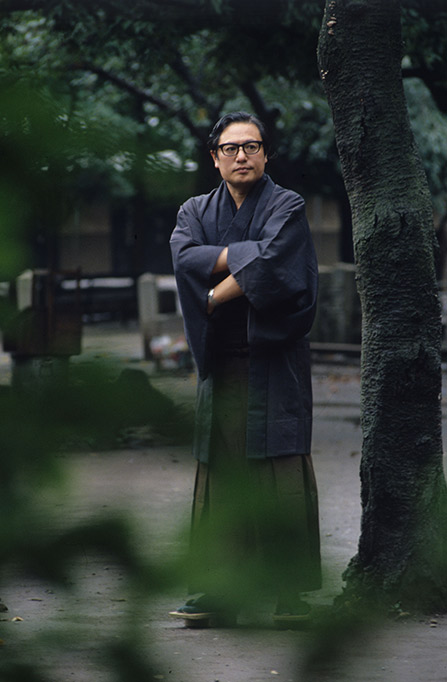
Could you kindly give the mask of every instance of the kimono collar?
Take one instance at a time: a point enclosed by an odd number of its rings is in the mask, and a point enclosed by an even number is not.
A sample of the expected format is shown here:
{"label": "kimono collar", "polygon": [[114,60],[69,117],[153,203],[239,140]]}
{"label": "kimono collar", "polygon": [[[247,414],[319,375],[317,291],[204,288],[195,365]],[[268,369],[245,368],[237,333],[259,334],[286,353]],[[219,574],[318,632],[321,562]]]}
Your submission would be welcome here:
{"label": "kimono collar", "polygon": [[262,178],[253,186],[243,202],[239,210],[236,210],[236,205],[224,181],[222,189],[221,198],[217,220],[218,244],[226,245],[236,241],[241,241],[246,238],[252,219],[260,198],[270,178],[265,173]]}

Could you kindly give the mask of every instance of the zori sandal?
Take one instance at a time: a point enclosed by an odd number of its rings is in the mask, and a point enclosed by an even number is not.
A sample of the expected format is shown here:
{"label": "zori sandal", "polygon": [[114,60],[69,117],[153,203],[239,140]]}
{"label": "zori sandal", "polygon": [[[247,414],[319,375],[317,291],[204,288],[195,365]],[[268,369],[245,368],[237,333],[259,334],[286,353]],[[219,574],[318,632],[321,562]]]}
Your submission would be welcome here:
{"label": "zori sandal", "polygon": [[197,598],[193,598],[187,601],[185,605],[181,606],[177,610],[170,612],[170,616],[183,619],[186,627],[195,628],[218,627],[234,627],[237,623],[237,613],[229,611],[218,604],[219,600],[208,597],[204,595]]}
{"label": "zori sandal", "polygon": [[310,623],[312,619],[310,606],[305,602],[301,600],[298,600],[290,605],[279,604],[273,616],[273,622],[278,629],[298,629]]}

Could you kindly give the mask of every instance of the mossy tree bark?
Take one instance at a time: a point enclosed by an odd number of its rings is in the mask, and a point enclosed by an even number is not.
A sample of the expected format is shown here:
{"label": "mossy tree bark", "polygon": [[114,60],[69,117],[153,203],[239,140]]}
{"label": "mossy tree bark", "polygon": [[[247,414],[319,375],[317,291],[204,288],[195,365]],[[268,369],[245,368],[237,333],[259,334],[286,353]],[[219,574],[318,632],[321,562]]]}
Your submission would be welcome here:
{"label": "mossy tree bark", "polygon": [[354,248],[363,318],[362,345],[362,421],[363,441],[361,471],[362,523],[358,551],[346,571],[345,599],[371,597],[383,604],[400,603],[403,608],[447,609],[447,514],[447,495],[442,463],[441,404],[441,322],[435,270],[436,244],[429,191],[409,123],[401,76],[400,4],[398,0],[327,0],[318,49],[319,69],[332,111],[343,175],[352,210]]}

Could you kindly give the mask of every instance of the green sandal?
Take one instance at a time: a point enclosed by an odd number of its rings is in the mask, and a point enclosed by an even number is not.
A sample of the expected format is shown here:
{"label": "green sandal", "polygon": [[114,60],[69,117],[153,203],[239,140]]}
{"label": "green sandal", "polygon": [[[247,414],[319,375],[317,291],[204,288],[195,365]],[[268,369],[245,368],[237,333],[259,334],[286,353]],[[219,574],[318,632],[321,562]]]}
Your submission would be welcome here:
{"label": "green sandal", "polygon": [[188,600],[185,604],[169,614],[173,617],[184,619],[186,627],[234,627],[237,623],[237,613],[234,611],[229,611],[224,604],[220,603],[222,600],[204,595]]}
{"label": "green sandal", "polygon": [[288,605],[281,603],[279,603],[275,612],[273,615],[273,620],[276,627],[280,629],[296,629],[308,624],[309,624],[312,618],[311,613],[311,607],[305,602],[300,599]]}

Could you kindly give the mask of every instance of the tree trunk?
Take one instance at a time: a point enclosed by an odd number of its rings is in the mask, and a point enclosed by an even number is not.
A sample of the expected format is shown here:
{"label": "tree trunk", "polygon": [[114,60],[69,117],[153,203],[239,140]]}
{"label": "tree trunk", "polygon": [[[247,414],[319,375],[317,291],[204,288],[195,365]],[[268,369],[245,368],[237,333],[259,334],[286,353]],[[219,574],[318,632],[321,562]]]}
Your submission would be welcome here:
{"label": "tree trunk", "polygon": [[442,464],[441,403],[441,322],[435,270],[436,243],[429,191],[408,120],[401,75],[400,3],[396,0],[327,0],[318,49],[320,72],[332,111],[337,143],[352,213],[354,249],[363,319],[362,342],[362,420],[363,442],[361,469],[362,524],[358,550],[344,576],[347,583],[344,598],[371,598],[387,605],[399,603],[406,608],[447,608],[446,536],[447,530],[447,496]]}

